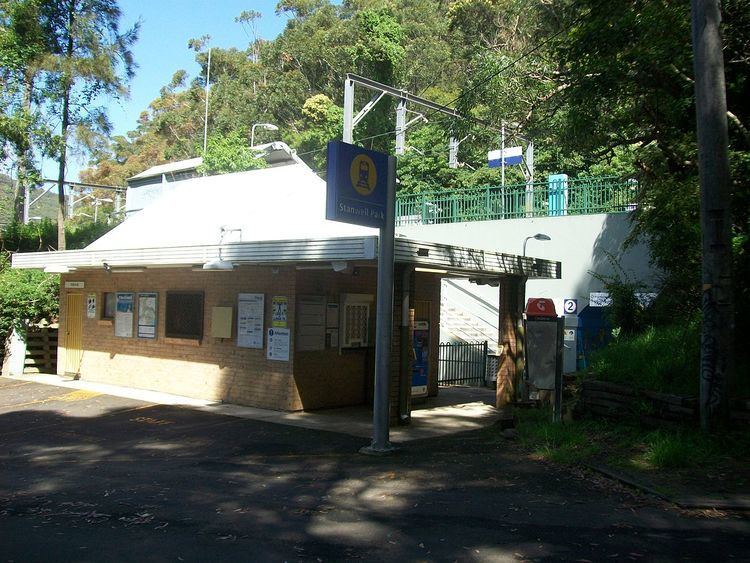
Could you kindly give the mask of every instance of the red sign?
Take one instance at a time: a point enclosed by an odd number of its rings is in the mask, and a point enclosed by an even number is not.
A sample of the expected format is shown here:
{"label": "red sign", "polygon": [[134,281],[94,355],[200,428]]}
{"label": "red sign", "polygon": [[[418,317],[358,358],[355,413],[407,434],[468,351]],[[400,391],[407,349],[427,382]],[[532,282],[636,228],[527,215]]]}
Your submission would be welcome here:
{"label": "red sign", "polygon": [[553,300],[548,298],[531,298],[527,301],[526,310],[527,317],[557,317],[555,306]]}

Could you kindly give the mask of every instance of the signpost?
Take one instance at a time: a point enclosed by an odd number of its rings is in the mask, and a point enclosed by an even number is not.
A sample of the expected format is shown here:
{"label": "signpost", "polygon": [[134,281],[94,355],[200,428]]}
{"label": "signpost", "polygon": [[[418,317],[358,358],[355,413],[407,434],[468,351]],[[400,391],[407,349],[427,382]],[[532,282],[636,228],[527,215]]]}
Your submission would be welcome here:
{"label": "signpost", "polygon": [[389,406],[390,360],[393,312],[395,213],[396,157],[341,142],[329,142],[328,150],[326,219],[379,228],[376,318],[376,346],[373,417],[373,436],[371,445],[362,449],[362,453],[383,454],[393,450],[389,440]]}

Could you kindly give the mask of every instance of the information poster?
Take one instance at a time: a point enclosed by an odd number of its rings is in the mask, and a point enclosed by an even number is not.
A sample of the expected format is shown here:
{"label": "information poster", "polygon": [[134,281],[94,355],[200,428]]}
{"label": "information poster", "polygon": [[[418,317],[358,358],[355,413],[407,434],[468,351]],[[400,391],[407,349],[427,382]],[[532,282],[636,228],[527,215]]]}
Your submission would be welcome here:
{"label": "information poster", "polygon": [[264,293],[240,293],[238,297],[238,311],[237,320],[238,324],[237,335],[237,347],[263,349],[264,320]]}
{"label": "information poster", "polygon": [[140,293],[138,297],[138,337],[143,338],[156,338],[157,325],[158,297],[158,293]]}
{"label": "information poster", "polygon": [[274,296],[272,299],[272,326],[275,327],[283,328],[287,327],[288,315],[288,298],[284,296]]}
{"label": "information poster", "polygon": [[268,331],[268,340],[267,359],[279,361],[289,361],[290,351],[290,330],[286,328],[270,328]]}
{"label": "information poster", "polygon": [[115,329],[115,336],[122,337],[133,337],[134,307],[134,293],[116,293],[116,305],[114,329]]}
{"label": "information poster", "polygon": [[87,319],[96,319],[96,294],[88,294],[87,299]]}

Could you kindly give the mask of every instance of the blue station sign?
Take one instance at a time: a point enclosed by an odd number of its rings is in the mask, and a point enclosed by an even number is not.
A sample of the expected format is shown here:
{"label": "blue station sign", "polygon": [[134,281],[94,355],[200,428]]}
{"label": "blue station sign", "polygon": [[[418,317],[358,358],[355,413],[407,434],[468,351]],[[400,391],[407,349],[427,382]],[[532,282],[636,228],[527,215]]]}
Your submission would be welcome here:
{"label": "blue station sign", "polygon": [[384,228],[387,214],[388,173],[389,155],[339,141],[328,142],[327,185],[326,219],[372,227]]}

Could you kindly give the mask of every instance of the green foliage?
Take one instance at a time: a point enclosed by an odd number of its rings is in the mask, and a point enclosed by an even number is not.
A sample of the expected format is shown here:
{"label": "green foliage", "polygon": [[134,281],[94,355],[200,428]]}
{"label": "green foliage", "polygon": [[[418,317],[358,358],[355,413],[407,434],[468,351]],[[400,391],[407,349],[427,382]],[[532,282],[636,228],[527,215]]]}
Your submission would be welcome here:
{"label": "green foliage", "polygon": [[645,449],[641,458],[648,466],[665,469],[676,469],[690,467],[703,464],[717,455],[718,449],[714,443],[702,433],[685,431],[681,429],[670,431],[660,429],[649,434],[645,438]]}
{"label": "green foliage", "polygon": [[44,319],[50,321],[56,318],[58,313],[59,276],[32,270],[10,270],[8,255],[3,251],[0,255],[0,360],[4,354],[5,343],[13,328],[22,329],[29,323],[37,323]]}
{"label": "green foliage", "polygon": [[[14,222],[3,228],[0,232],[0,250],[4,252],[31,252],[55,250],[57,239],[57,224],[47,219],[41,221],[25,224]],[[68,249],[82,249],[115,227],[117,223],[108,224],[103,222],[80,222],[66,225],[66,240]]]}
{"label": "green foliage", "polygon": [[302,107],[303,119],[303,126],[301,132],[291,138],[291,142],[296,146],[303,159],[314,168],[319,170],[325,168],[326,154],[324,149],[329,141],[340,138],[342,133],[343,115],[343,109],[335,105],[331,99],[321,93],[307,99]]}
{"label": "green foliage", "polygon": [[607,308],[605,313],[610,323],[614,327],[618,334],[628,336],[642,331],[647,327],[648,314],[647,307],[638,298],[637,294],[646,288],[643,284],[632,278],[622,267],[610,253],[607,258],[614,271],[612,275],[605,275],[592,271],[588,273],[603,284],[604,288],[609,294],[612,304]]}
{"label": "green foliage", "polygon": [[690,321],[671,326],[650,327],[640,334],[629,336],[621,336],[606,347],[594,353],[591,362],[591,370],[598,379],[633,386],[640,389],[691,396],[697,396],[699,380],[700,338],[700,321],[698,315]]}
{"label": "green foliage", "polygon": [[525,411],[519,416],[520,422],[518,428],[521,444],[532,451],[538,457],[565,464],[575,463],[592,456],[598,452],[598,447],[591,442],[587,428],[591,423],[583,423],[577,422],[573,424],[552,422],[552,412],[548,409],[538,409],[530,411]]}
{"label": "green foliage", "polygon": [[208,139],[206,152],[203,157],[203,163],[197,170],[201,173],[216,174],[236,172],[258,169],[266,166],[265,160],[256,155],[256,151],[250,148],[244,135],[236,131],[226,136],[213,135]]}

